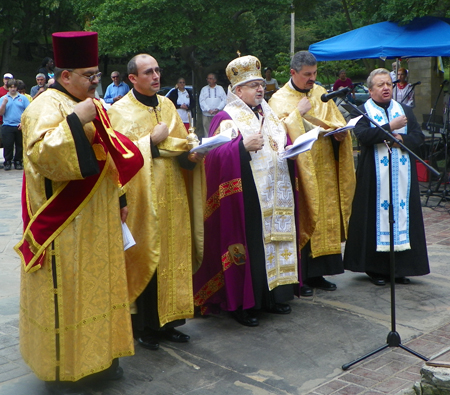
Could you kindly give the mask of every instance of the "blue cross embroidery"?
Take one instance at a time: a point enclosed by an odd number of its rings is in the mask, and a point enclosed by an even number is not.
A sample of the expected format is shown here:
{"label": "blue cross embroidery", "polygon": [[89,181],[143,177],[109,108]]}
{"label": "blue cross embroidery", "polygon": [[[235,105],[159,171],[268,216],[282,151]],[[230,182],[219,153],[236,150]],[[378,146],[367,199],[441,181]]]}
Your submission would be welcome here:
{"label": "blue cross embroidery", "polygon": [[386,210],[388,209],[389,205],[388,201],[386,199],[381,205],[381,207],[385,209]]}
{"label": "blue cross embroidery", "polygon": [[387,157],[388,156],[384,156],[382,160],[380,160],[380,163],[384,165],[384,166],[388,166],[389,161]]}
{"label": "blue cross embroidery", "polygon": [[393,115],[393,119],[394,119],[400,116],[401,115],[397,112]]}
{"label": "blue cross embroidery", "polygon": [[377,114],[377,115],[374,116],[375,120],[378,122],[379,122],[383,119],[382,118],[381,116]]}
{"label": "blue cross embroidery", "polygon": [[400,203],[400,206],[403,210],[405,208],[406,204],[403,200],[403,198]]}
{"label": "blue cross embroidery", "polygon": [[402,155],[401,159],[400,157],[400,163],[401,161],[402,165],[406,165],[405,164],[407,161],[406,157],[404,156],[406,155]]}

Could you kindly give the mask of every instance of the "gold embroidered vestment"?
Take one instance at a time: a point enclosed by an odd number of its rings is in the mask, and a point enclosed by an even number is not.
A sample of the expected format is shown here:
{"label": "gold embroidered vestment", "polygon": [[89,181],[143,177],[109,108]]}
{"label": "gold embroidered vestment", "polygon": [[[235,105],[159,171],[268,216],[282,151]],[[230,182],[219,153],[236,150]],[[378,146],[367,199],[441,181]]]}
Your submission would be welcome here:
{"label": "gold embroidered vestment", "polygon": [[[103,177],[99,187],[81,211],[59,235],[47,249],[42,268],[32,273],[21,272],[20,329],[20,350],[25,361],[41,380],[55,381],[57,368],[60,372],[59,380],[74,381],[109,367],[114,358],[134,354],[120,216],[118,174],[111,157],[103,152],[94,150],[99,160],[106,160]],[[71,114],[76,103],[72,98],[54,89],[49,89],[28,107],[22,118],[24,145],[24,164],[27,183],[29,208],[33,214],[46,202],[46,179],[50,180],[53,193],[70,180],[82,179],[74,140],[66,119],[67,115]],[[93,124],[89,123],[83,127],[87,137],[92,142],[95,131]],[[59,337],[59,352],[56,347],[56,337]],[[52,267],[52,257],[54,261],[54,271]],[[55,310],[55,298],[58,304]]]}
{"label": "gold embroidered vestment", "polygon": [[[204,173],[202,164],[198,164],[190,176],[185,177],[179,165],[176,156],[188,151],[186,130],[172,102],[163,96],[158,96],[159,105],[154,109],[139,102],[130,91],[126,96],[112,106],[108,111],[113,128],[126,136],[138,146],[144,158],[144,166],[127,186],[127,197],[129,212],[127,223],[136,241],[136,245],[126,251],[126,256],[130,296],[130,300],[134,301],[145,288],[157,269],[158,283],[158,312],[161,326],[174,320],[193,317],[194,310],[193,305],[192,272],[197,262],[201,262],[203,234],[203,204],[205,192],[201,189]],[[155,126],[161,121],[167,124],[170,135],[158,145],[161,157],[152,158],[151,153],[150,136]],[[188,178],[196,186],[195,190],[187,188]],[[193,238],[191,230],[191,215],[194,226]]]}
{"label": "gold embroidered vestment", "polygon": [[[341,242],[346,238],[355,186],[355,176],[351,133],[339,145],[339,161],[335,160],[331,137],[324,137],[322,132],[310,151],[299,155],[297,161],[298,176],[297,180],[299,193],[298,210],[300,221],[299,240],[301,248],[311,239],[312,258],[324,255],[341,254]],[[302,134],[307,132],[317,126],[332,130],[347,124],[333,101],[324,104],[320,98],[322,94],[326,93],[325,89],[317,85],[308,93],[297,92],[288,83],[271,97],[269,104],[276,114],[285,123],[289,135],[292,141]],[[298,101],[307,96],[312,106],[311,110],[302,117],[297,108]]]}

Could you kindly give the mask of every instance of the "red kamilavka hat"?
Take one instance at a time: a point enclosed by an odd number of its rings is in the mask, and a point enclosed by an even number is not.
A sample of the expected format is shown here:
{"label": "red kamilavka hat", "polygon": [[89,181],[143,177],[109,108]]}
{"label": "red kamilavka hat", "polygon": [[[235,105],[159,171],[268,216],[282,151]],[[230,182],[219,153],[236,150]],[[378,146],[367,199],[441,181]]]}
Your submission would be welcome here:
{"label": "red kamilavka hat", "polygon": [[69,32],[61,32],[53,33],[52,36],[54,55],[54,63],[57,68],[86,68],[98,66],[98,32],[76,31],[71,31]]}

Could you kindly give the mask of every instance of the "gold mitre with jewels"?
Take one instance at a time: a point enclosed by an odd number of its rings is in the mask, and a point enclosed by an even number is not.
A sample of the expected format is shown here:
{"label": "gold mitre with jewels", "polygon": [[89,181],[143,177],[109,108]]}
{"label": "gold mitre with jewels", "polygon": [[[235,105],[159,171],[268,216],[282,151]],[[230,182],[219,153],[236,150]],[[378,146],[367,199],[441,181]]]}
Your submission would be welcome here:
{"label": "gold mitre with jewels", "polygon": [[263,78],[261,74],[261,64],[259,60],[253,56],[249,55],[247,56],[239,57],[235,59],[229,63],[226,69],[226,73],[229,80],[233,88],[236,86],[241,85],[249,81],[256,80],[262,80]]}

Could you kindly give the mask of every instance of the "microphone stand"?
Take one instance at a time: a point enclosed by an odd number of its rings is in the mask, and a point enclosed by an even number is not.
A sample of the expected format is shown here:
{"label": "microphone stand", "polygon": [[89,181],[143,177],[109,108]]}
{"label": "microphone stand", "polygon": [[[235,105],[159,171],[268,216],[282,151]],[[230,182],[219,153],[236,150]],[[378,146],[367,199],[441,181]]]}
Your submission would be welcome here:
{"label": "microphone stand", "polygon": [[[342,365],[342,369],[346,370],[355,364],[389,347],[399,347],[425,361],[428,361],[428,358],[422,355],[402,344],[400,336],[396,329],[395,291],[395,262],[394,239],[394,212],[392,200],[393,195],[392,180],[392,152],[390,147],[388,145],[389,157],[389,220],[390,242],[390,277],[391,299],[391,330],[388,334],[386,344],[351,362]],[[371,123],[386,134],[386,137],[398,144],[404,150],[417,159],[427,167],[435,174],[440,175],[437,171],[421,159],[413,152],[409,149],[399,140],[395,138],[392,134],[381,127],[377,122],[373,120],[356,106],[350,103],[344,98],[347,104],[351,105],[355,110]]]}
{"label": "microphone stand", "polygon": [[445,141],[444,142],[444,168],[443,173],[438,182],[438,187],[443,182],[444,184],[440,201],[438,202],[437,206],[439,206],[442,201],[447,201],[448,199],[447,185],[449,181],[448,172],[448,141],[449,135],[448,130],[449,104],[447,99],[444,102],[444,136]]}

